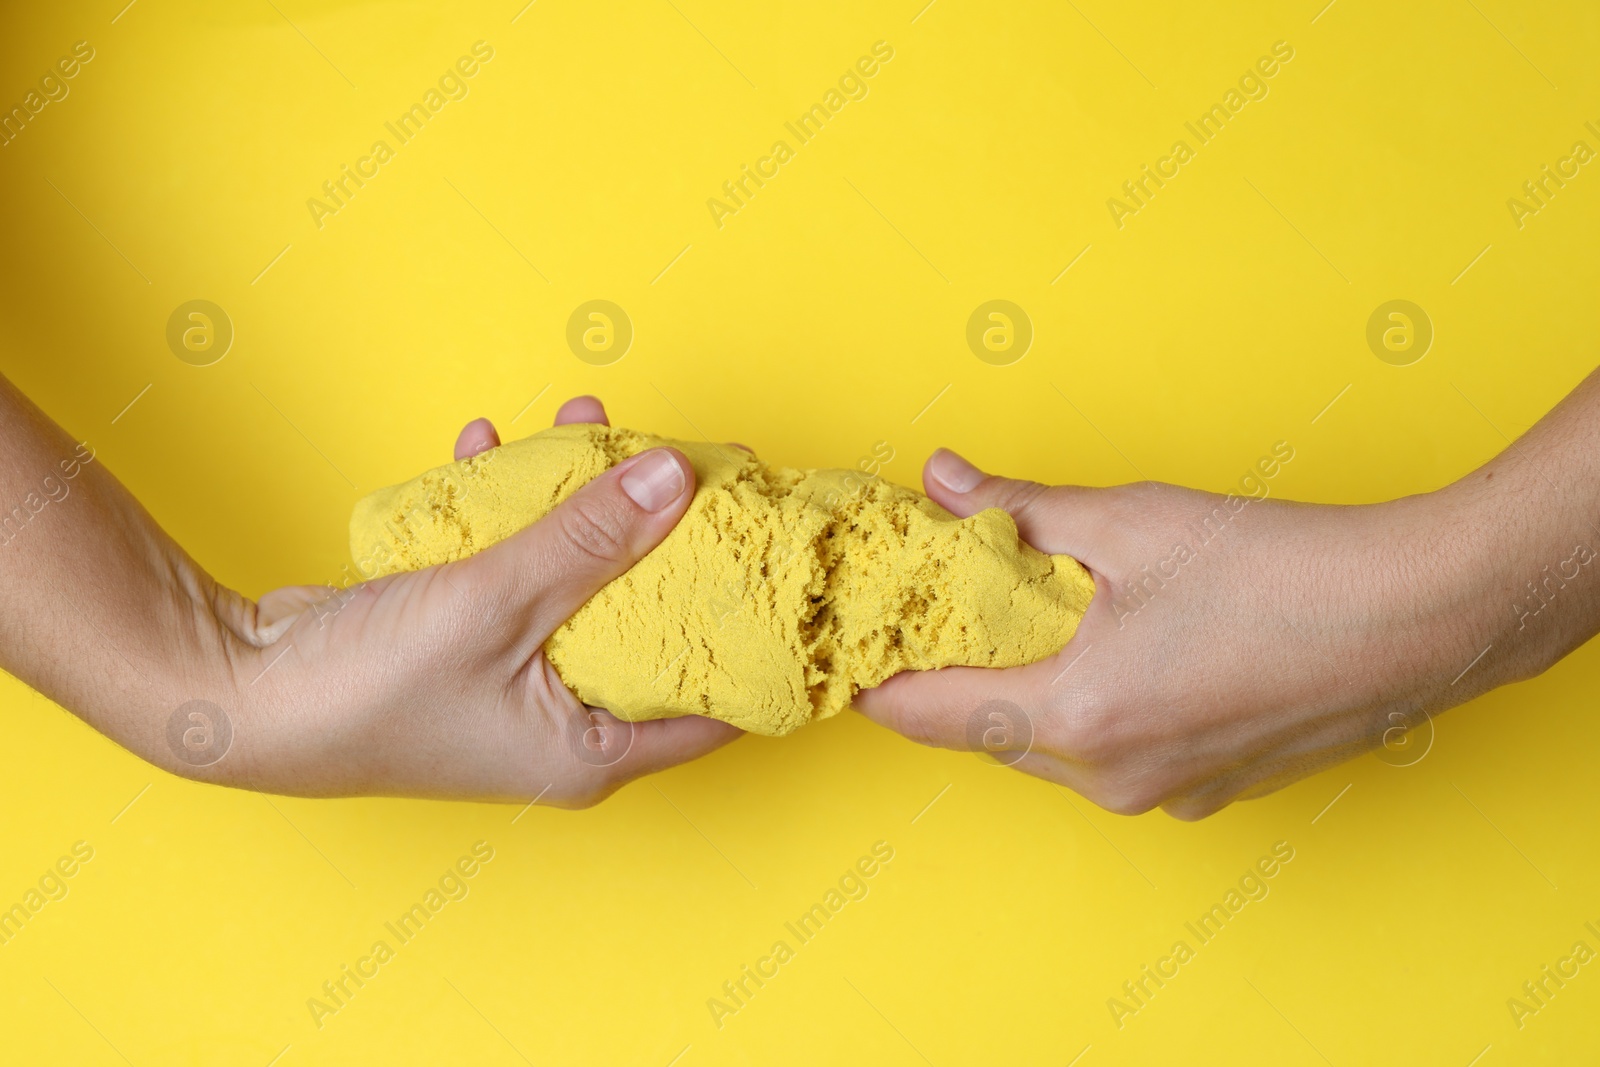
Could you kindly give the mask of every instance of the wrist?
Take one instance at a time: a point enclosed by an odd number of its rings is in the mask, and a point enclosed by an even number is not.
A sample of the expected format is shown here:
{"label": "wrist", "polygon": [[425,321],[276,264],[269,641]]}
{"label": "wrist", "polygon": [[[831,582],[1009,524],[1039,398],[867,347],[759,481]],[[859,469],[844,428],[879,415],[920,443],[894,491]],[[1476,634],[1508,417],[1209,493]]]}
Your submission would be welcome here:
{"label": "wrist", "polygon": [[1515,626],[1504,593],[1504,533],[1485,520],[1485,502],[1452,488],[1356,508],[1330,510],[1320,550],[1332,562],[1324,564],[1326,579],[1319,583],[1324,623],[1346,639],[1339,643],[1339,670],[1354,683],[1349,696],[1363,706],[1376,697],[1384,708],[1440,710],[1464,702],[1488,688],[1538,671],[1528,667],[1527,649],[1505,639],[1508,624]]}
{"label": "wrist", "polygon": [[139,751],[146,759],[181,777],[221,784],[239,784],[246,776],[241,772],[245,738],[254,731],[244,727],[246,696],[261,668],[262,652],[243,637],[253,605],[237,594],[218,585],[186,558],[173,566],[174,617],[166,632],[174,635],[158,679],[151,679],[154,696]]}
{"label": "wrist", "polygon": [[1489,668],[1468,695],[1502,684],[1528,679],[1546,671],[1583,640],[1583,581],[1600,582],[1593,535],[1558,491],[1529,464],[1507,452],[1513,463],[1497,462],[1432,494],[1440,529],[1453,530],[1456,550],[1443,560],[1452,591],[1449,601],[1459,635],[1487,653],[1472,673]]}

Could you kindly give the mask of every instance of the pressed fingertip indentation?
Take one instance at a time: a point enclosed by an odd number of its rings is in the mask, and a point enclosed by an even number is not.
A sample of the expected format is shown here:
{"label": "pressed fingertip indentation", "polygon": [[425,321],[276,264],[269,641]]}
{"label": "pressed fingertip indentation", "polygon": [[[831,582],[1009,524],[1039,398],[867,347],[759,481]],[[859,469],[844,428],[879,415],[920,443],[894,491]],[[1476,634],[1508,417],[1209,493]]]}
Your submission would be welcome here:
{"label": "pressed fingertip indentation", "polygon": [[624,491],[635,503],[648,512],[660,511],[680,496],[686,484],[685,475],[677,458],[671,452],[657,448],[644,454],[622,475],[621,484]]}

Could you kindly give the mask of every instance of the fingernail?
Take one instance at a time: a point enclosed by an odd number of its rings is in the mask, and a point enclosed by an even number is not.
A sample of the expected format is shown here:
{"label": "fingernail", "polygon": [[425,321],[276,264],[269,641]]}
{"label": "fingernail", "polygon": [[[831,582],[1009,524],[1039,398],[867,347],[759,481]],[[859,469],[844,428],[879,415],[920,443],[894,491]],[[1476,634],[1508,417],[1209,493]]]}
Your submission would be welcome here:
{"label": "fingernail", "polygon": [[657,512],[678,498],[685,486],[685,476],[679,462],[671,453],[660,448],[643,454],[622,476],[621,485],[624,491],[635,503],[648,512]]}
{"label": "fingernail", "polygon": [[929,471],[933,478],[946,488],[957,493],[967,493],[976,487],[984,478],[983,473],[954,452],[941,448],[935,452],[930,461]]}

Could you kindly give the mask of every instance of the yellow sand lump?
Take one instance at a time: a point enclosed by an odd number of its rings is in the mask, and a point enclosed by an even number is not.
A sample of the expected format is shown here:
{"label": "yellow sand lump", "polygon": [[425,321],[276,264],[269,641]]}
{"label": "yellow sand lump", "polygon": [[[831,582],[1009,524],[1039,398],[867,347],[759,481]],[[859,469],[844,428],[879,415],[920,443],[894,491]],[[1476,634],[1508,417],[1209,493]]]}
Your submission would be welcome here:
{"label": "yellow sand lump", "polygon": [[1072,635],[1094,592],[1093,580],[1071,557],[1045,555],[1020,542],[1012,518],[994,508],[960,521],[920,493],[851,471],[772,468],[737,447],[678,441],[594,424],[554,428],[371,494],[357,504],[351,523],[351,551],[368,577],[458,560],[504,539],[540,518],[587,481],[629,456],[659,445],[677,446],[692,462],[699,482],[688,512],[662,544],[588,602],[546,642],[548,658],[582,701],[634,721],[687,714],[710,715],[759,734],[781,735],[845,709],[856,694],[900,672],[956,665],[1004,667],[1034,662],[1059,650]]}

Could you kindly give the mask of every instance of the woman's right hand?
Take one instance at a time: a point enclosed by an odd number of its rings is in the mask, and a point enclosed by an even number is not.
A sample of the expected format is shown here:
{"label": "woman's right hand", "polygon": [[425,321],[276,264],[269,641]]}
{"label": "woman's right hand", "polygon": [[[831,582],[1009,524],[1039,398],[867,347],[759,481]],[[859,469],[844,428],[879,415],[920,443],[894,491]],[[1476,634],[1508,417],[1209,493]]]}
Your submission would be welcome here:
{"label": "woman's right hand", "polygon": [[[545,639],[588,599],[656,546],[682,517],[694,492],[694,469],[678,451],[661,447],[631,458],[597,477],[528,529],[467,559],[337,590],[324,586],[293,586],[266,594],[257,605],[219,590],[217,618],[232,639],[227,671],[193,697],[229,711],[232,745],[219,761],[204,767],[168,766],[200,778],[270,792],[315,796],[391,795],[525,801],[569,807],[591,805],[634,778],[698,757],[742,735],[735,727],[707,718],[689,717],[630,723],[582,704],[563,683],[541,649]],[[498,435],[485,419],[465,427],[455,447],[458,460],[498,445]],[[556,423],[606,421],[600,402],[584,396],[563,405]]]}

